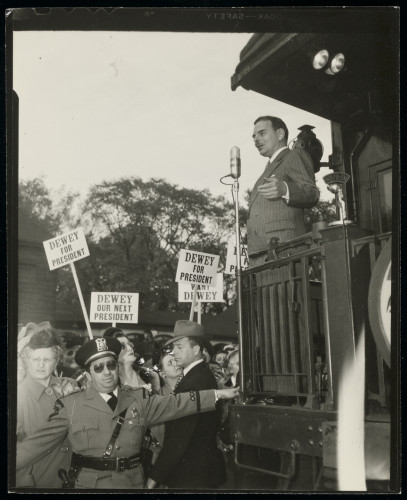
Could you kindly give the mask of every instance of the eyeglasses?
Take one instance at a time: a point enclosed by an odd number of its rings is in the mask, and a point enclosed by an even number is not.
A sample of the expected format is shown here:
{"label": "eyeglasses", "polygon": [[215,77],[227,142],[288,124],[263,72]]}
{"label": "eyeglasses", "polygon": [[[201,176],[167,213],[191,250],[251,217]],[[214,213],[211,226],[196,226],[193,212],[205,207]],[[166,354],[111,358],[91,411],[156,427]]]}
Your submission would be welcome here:
{"label": "eyeglasses", "polygon": [[109,371],[114,371],[117,367],[117,362],[114,360],[110,360],[105,363],[98,363],[93,366],[93,369],[95,373],[100,373],[104,370],[105,366],[106,366]]}

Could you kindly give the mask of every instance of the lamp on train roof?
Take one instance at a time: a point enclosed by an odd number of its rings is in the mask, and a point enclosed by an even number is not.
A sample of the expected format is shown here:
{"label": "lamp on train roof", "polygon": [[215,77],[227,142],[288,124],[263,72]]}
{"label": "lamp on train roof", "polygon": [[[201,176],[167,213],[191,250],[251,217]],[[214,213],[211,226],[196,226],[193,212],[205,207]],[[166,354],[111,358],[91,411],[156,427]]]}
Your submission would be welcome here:
{"label": "lamp on train roof", "polygon": [[334,75],[342,71],[345,65],[345,57],[343,53],[337,53],[332,59],[330,66],[330,67],[325,70],[325,73],[330,75]]}
{"label": "lamp on train roof", "polygon": [[321,69],[327,64],[329,57],[329,53],[328,51],[324,49],[325,50],[321,50],[315,54],[312,62],[313,68],[317,70]]}
{"label": "lamp on train roof", "polygon": [[329,75],[335,75],[341,71],[342,71],[345,66],[345,57],[343,53],[336,53],[331,59],[328,50],[324,49],[315,53],[312,61],[312,65],[315,70],[319,70],[325,68],[325,73]]}

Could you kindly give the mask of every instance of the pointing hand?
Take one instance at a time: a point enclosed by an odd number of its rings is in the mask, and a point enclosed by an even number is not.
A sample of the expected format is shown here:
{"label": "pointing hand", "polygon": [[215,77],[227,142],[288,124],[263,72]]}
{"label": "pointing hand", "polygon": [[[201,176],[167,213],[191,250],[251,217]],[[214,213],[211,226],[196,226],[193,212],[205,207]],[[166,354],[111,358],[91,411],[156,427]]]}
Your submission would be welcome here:
{"label": "pointing hand", "polygon": [[264,197],[271,200],[280,198],[287,193],[287,189],[286,184],[282,181],[274,176],[270,177],[265,177],[264,179],[266,182],[258,187],[258,192]]}

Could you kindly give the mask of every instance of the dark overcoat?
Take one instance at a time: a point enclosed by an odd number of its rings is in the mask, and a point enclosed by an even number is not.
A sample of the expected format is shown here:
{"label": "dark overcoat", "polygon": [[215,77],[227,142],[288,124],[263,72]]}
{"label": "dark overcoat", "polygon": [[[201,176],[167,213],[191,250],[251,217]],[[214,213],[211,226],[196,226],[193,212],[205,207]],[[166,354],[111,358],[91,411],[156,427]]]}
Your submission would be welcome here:
{"label": "dark overcoat", "polygon": [[[210,412],[212,413],[191,415],[166,424],[164,445],[149,476],[159,484],[164,484],[171,488],[194,489],[208,489],[217,487],[225,478],[225,467],[222,455],[216,444],[216,437],[220,424],[220,416],[218,412]],[[208,389],[216,389],[217,385],[214,375],[204,361],[193,367],[184,377],[176,388],[176,393]]]}

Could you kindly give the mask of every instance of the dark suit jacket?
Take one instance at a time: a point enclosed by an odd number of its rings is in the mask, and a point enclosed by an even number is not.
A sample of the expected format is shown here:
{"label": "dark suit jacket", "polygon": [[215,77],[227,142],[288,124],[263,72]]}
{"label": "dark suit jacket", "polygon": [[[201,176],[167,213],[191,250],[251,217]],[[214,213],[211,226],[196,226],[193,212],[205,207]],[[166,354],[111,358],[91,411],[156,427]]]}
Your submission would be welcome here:
{"label": "dark suit jacket", "polygon": [[[280,152],[272,163],[268,163],[264,171],[255,184],[249,202],[249,218],[247,226],[248,234],[248,250],[249,254],[267,247],[271,237],[277,237],[283,242],[306,233],[303,209],[316,205],[319,198],[319,191],[316,186],[312,160],[309,154],[303,149],[297,148],[293,150],[287,149]],[[268,200],[258,193],[258,186],[265,183],[264,177],[271,177],[272,175],[287,183],[289,191],[289,202],[283,199]],[[250,266],[259,265],[265,261],[265,255],[254,259],[250,259]]]}
{"label": "dark suit jacket", "polygon": [[236,376],[236,383],[234,384],[232,383],[232,379],[230,378],[225,382],[224,386],[230,388],[234,387],[238,387],[239,385],[239,372]]}
{"label": "dark suit jacket", "polygon": [[[225,470],[224,461],[221,453],[216,444],[216,434],[219,428],[220,415],[216,412],[192,415],[166,423],[164,445],[149,476],[158,483],[164,484],[172,488],[185,488],[196,489],[213,488],[217,486],[224,480]],[[192,390],[217,389],[217,385],[214,375],[204,361],[192,368],[180,382],[175,392],[188,392]]]}

